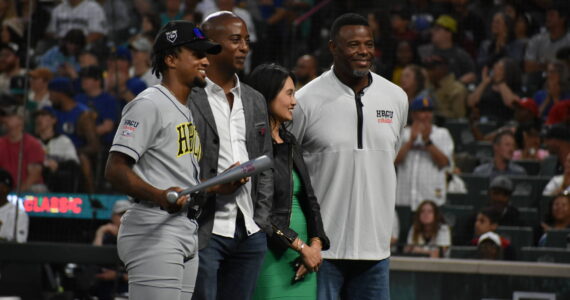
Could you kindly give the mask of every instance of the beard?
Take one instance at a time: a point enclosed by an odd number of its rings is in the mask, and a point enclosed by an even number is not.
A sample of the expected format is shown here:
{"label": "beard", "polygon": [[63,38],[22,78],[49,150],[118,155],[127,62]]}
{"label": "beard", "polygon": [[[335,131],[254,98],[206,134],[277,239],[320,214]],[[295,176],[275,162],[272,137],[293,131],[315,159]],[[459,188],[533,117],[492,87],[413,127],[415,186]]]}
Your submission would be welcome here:
{"label": "beard", "polygon": [[198,76],[196,76],[193,81],[192,85],[195,87],[203,88],[206,87],[206,81],[200,77]]}
{"label": "beard", "polygon": [[367,70],[352,70],[352,75],[359,78],[363,77],[368,75],[369,71],[369,69]]}

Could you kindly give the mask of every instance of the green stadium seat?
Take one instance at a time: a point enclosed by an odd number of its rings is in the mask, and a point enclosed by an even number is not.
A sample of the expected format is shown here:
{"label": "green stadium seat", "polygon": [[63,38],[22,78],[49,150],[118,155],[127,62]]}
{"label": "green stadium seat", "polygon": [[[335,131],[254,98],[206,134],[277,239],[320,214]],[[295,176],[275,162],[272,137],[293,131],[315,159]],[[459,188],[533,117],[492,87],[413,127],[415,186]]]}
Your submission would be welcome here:
{"label": "green stadium seat", "polygon": [[522,247],[520,250],[521,255],[519,260],[530,261],[542,262],[557,263],[570,263],[570,250],[558,248],[544,247]]}
{"label": "green stadium seat", "polygon": [[527,174],[532,176],[539,175],[541,166],[541,162],[540,161],[532,160],[517,160],[513,162],[522,167],[526,170]]}
{"label": "green stadium seat", "polygon": [[460,174],[461,179],[465,182],[469,195],[486,195],[489,185],[490,180],[488,176],[484,176],[472,174]]}
{"label": "green stadium seat", "polygon": [[569,237],[570,239],[570,229],[551,229],[553,230],[549,230],[545,233],[547,234],[546,241],[546,247],[565,248],[567,248],[570,242]]}
{"label": "green stadium seat", "polygon": [[477,158],[482,161],[487,161],[493,158],[493,147],[491,143],[487,141],[477,141],[464,146],[466,151]]}
{"label": "green stadium seat", "polygon": [[464,220],[468,218],[473,215],[476,211],[473,205],[452,205],[446,204],[441,206],[442,212],[447,223],[450,227],[454,227],[460,220]]}
{"label": "green stadium seat", "polygon": [[557,166],[558,160],[557,156],[553,155],[551,155],[544,159],[543,159],[540,165],[540,170],[539,174],[542,176],[549,176],[551,177],[555,175]]}
{"label": "green stadium seat", "polygon": [[411,226],[412,220],[412,215],[411,208],[408,206],[400,206],[396,205],[396,211],[398,215],[400,228],[398,243],[398,244],[402,244],[402,245],[406,243],[408,232]]}
{"label": "green stadium seat", "polygon": [[523,207],[522,207],[518,209],[520,214],[519,216],[520,220],[524,222],[527,226],[529,226],[533,227],[538,225],[540,221],[538,210],[537,208]]}
{"label": "green stadium seat", "polygon": [[477,257],[477,247],[475,246],[451,246],[450,249],[450,258],[465,259],[476,259]]}
{"label": "green stadium seat", "polygon": [[446,198],[446,204],[453,205],[470,205],[472,201],[471,197],[472,196],[468,194],[454,193],[447,193]]}
{"label": "green stadium seat", "polygon": [[542,218],[547,215],[550,209],[551,202],[553,201],[554,197],[555,196],[541,196],[539,202],[538,206],[540,215],[541,217]]}
{"label": "green stadium seat", "polygon": [[462,152],[464,149],[464,145],[474,142],[475,140],[473,136],[467,120],[455,120],[447,119],[443,125],[443,127],[447,128],[454,141],[455,152]]}
{"label": "green stadium seat", "polygon": [[520,249],[523,247],[528,247],[533,245],[533,232],[532,227],[528,226],[520,226],[522,227],[514,226],[499,226],[496,231],[499,235],[506,238],[510,241],[514,251],[517,258],[520,257]]}

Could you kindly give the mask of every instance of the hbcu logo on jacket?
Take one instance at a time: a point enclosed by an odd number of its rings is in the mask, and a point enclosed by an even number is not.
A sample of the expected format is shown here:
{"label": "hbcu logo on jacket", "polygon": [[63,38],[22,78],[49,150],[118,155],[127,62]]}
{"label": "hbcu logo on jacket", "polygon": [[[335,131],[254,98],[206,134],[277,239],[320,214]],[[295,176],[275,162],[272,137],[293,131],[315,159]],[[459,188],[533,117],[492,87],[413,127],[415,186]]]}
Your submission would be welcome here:
{"label": "hbcu logo on jacket", "polygon": [[389,110],[377,110],[377,117],[378,123],[392,123],[393,115],[394,114],[393,111]]}

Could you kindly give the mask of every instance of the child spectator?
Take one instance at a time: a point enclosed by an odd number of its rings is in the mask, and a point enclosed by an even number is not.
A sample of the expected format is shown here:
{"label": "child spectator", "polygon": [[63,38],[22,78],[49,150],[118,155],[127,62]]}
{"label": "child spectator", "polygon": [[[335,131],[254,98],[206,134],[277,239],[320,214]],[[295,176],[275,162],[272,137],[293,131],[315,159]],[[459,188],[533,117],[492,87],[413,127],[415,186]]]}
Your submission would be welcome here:
{"label": "child spectator", "polygon": [[544,159],[549,156],[548,151],[540,148],[541,146],[540,125],[534,121],[530,123],[526,123],[520,124],[517,128],[515,132],[515,139],[519,149],[518,149],[513,152],[513,160],[533,160],[540,161]]}
{"label": "child spectator", "polygon": [[499,260],[503,259],[504,254],[501,245],[501,240],[498,234],[492,232],[488,232],[483,234],[479,240],[477,244],[477,254],[480,259],[491,260]]}
{"label": "child spectator", "polygon": [[434,258],[444,257],[448,256],[448,249],[451,244],[451,234],[449,226],[447,225],[437,205],[432,200],[425,200],[420,204],[414,217],[413,224],[409,231],[407,239],[407,244],[404,250],[405,253],[422,254]]}
{"label": "child spectator", "polygon": [[512,260],[514,257],[513,249],[509,240],[493,232],[497,230],[499,225],[499,221],[501,217],[501,212],[493,207],[486,207],[481,210],[477,215],[476,220],[474,226],[474,230],[475,236],[471,242],[471,245],[479,245],[482,240],[483,240],[490,235],[485,235],[490,232],[496,234],[499,238],[500,242],[499,244],[502,249],[505,259]]}
{"label": "child spectator", "polygon": [[49,98],[49,94],[48,85],[49,81],[53,78],[53,73],[49,69],[45,68],[37,68],[29,72],[29,83],[30,91],[28,101],[32,102],[37,104],[37,108],[40,109],[51,106],[51,102]]}

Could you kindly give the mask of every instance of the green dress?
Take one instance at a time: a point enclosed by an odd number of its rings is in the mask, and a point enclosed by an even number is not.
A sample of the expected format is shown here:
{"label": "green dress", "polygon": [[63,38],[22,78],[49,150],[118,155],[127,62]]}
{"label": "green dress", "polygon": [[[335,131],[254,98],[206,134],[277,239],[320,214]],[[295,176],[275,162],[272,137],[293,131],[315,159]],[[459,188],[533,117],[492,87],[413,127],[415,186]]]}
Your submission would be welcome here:
{"label": "green dress", "polygon": [[[316,299],[317,291],[316,287],[317,283],[315,273],[310,273],[304,276],[304,279],[293,283],[293,279],[296,271],[293,267],[293,263],[300,256],[299,253],[290,248],[283,252],[278,253],[269,250],[266,255],[258,280],[254,296],[254,300],[269,299]],[[302,183],[297,173],[293,169],[293,194],[290,224],[290,228],[297,232],[299,238],[304,241],[308,241],[307,222],[299,202],[299,194],[302,193]]]}

